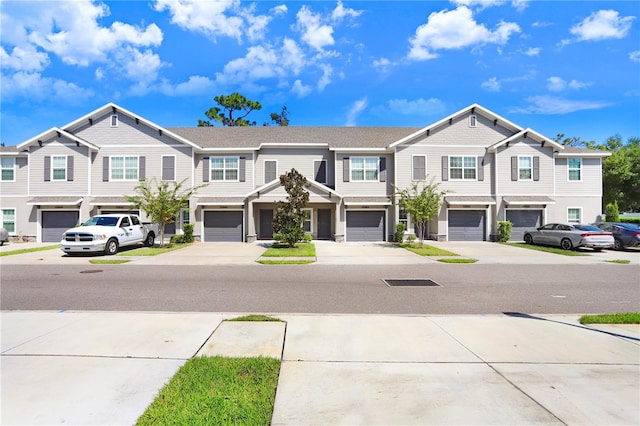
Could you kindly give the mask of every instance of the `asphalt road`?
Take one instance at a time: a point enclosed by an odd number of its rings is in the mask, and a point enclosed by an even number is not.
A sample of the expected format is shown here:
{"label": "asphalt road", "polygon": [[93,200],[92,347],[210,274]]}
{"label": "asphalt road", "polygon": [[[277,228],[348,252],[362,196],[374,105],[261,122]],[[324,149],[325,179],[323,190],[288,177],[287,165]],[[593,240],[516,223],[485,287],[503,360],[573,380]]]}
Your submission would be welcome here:
{"label": "asphalt road", "polygon": [[[380,266],[261,265],[249,266],[205,266],[67,265],[3,265],[0,274],[0,309],[5,310],[76,310],[217,312],[405,314],[495,314],[505,312],[552,314],[593,313],[640,311],[640,276],[638,267],[630,265],[513,265],[479,264],[457,265],[436,264],[430,265]],[[434,280],[440,287],[389,287],[381,279],[419,278]]]}

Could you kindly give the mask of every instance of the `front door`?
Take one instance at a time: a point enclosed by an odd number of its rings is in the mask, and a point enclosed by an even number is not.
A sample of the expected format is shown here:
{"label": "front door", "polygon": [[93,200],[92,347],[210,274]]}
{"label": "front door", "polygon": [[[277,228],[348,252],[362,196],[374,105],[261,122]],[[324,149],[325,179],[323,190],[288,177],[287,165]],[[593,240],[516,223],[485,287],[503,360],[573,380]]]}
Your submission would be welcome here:
{"label": "front door", "polygon": [[260,209],[260,222],[259,239],[273,239],[273,209]]}
{"label": "front door", "polygon": [[317,239],[331,239],[331,209],[318,209],[318,228]]}

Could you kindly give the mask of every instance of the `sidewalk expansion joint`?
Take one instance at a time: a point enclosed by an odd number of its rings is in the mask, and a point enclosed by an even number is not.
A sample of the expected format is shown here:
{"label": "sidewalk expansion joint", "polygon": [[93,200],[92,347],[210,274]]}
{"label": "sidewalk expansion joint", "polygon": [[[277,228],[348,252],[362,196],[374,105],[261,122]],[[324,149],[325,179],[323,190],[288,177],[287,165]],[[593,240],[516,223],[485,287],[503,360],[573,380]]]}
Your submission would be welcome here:
{"label": "sidewalk expansion joint", "polygon": [[190,358],[182,357],[164,357],[142,356],[122,356],[100,355],[74,354],[9,354],[3,353],[1,357],[32,357],[55,358],[89,358],[108,359],[153,360],[163,360],[186,361]]}

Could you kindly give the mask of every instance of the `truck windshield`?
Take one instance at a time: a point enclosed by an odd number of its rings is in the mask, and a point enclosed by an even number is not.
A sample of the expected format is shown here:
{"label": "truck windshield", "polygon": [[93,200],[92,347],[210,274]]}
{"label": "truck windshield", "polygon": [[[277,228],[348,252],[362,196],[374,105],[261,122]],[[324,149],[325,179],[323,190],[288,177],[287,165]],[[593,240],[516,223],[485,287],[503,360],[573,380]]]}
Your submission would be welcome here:
{"label": "truck windshield", "polygon": [[88,220],[83,224],[86,226],[93,226],[97,225],[102,226],[116,226],[118,221],[118,217],[100,216],[94,216]]}

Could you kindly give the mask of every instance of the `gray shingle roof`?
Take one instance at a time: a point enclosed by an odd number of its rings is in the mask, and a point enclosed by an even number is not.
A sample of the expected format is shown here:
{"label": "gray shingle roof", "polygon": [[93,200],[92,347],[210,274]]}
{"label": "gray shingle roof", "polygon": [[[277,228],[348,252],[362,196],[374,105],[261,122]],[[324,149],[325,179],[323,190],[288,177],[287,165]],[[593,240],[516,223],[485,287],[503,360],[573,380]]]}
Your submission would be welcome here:
{"label": "gray shingle roof", "polygon": [[421,129],[420,128],[400,127],[342,127],[290,126],[286,127],[274,126],[254,127],[190,127],[168,128],[168,130],[204,148],[244,148],[257,149],[263,144],[327,144],[331,149],[348,148],[385,148],[392,143]]}

